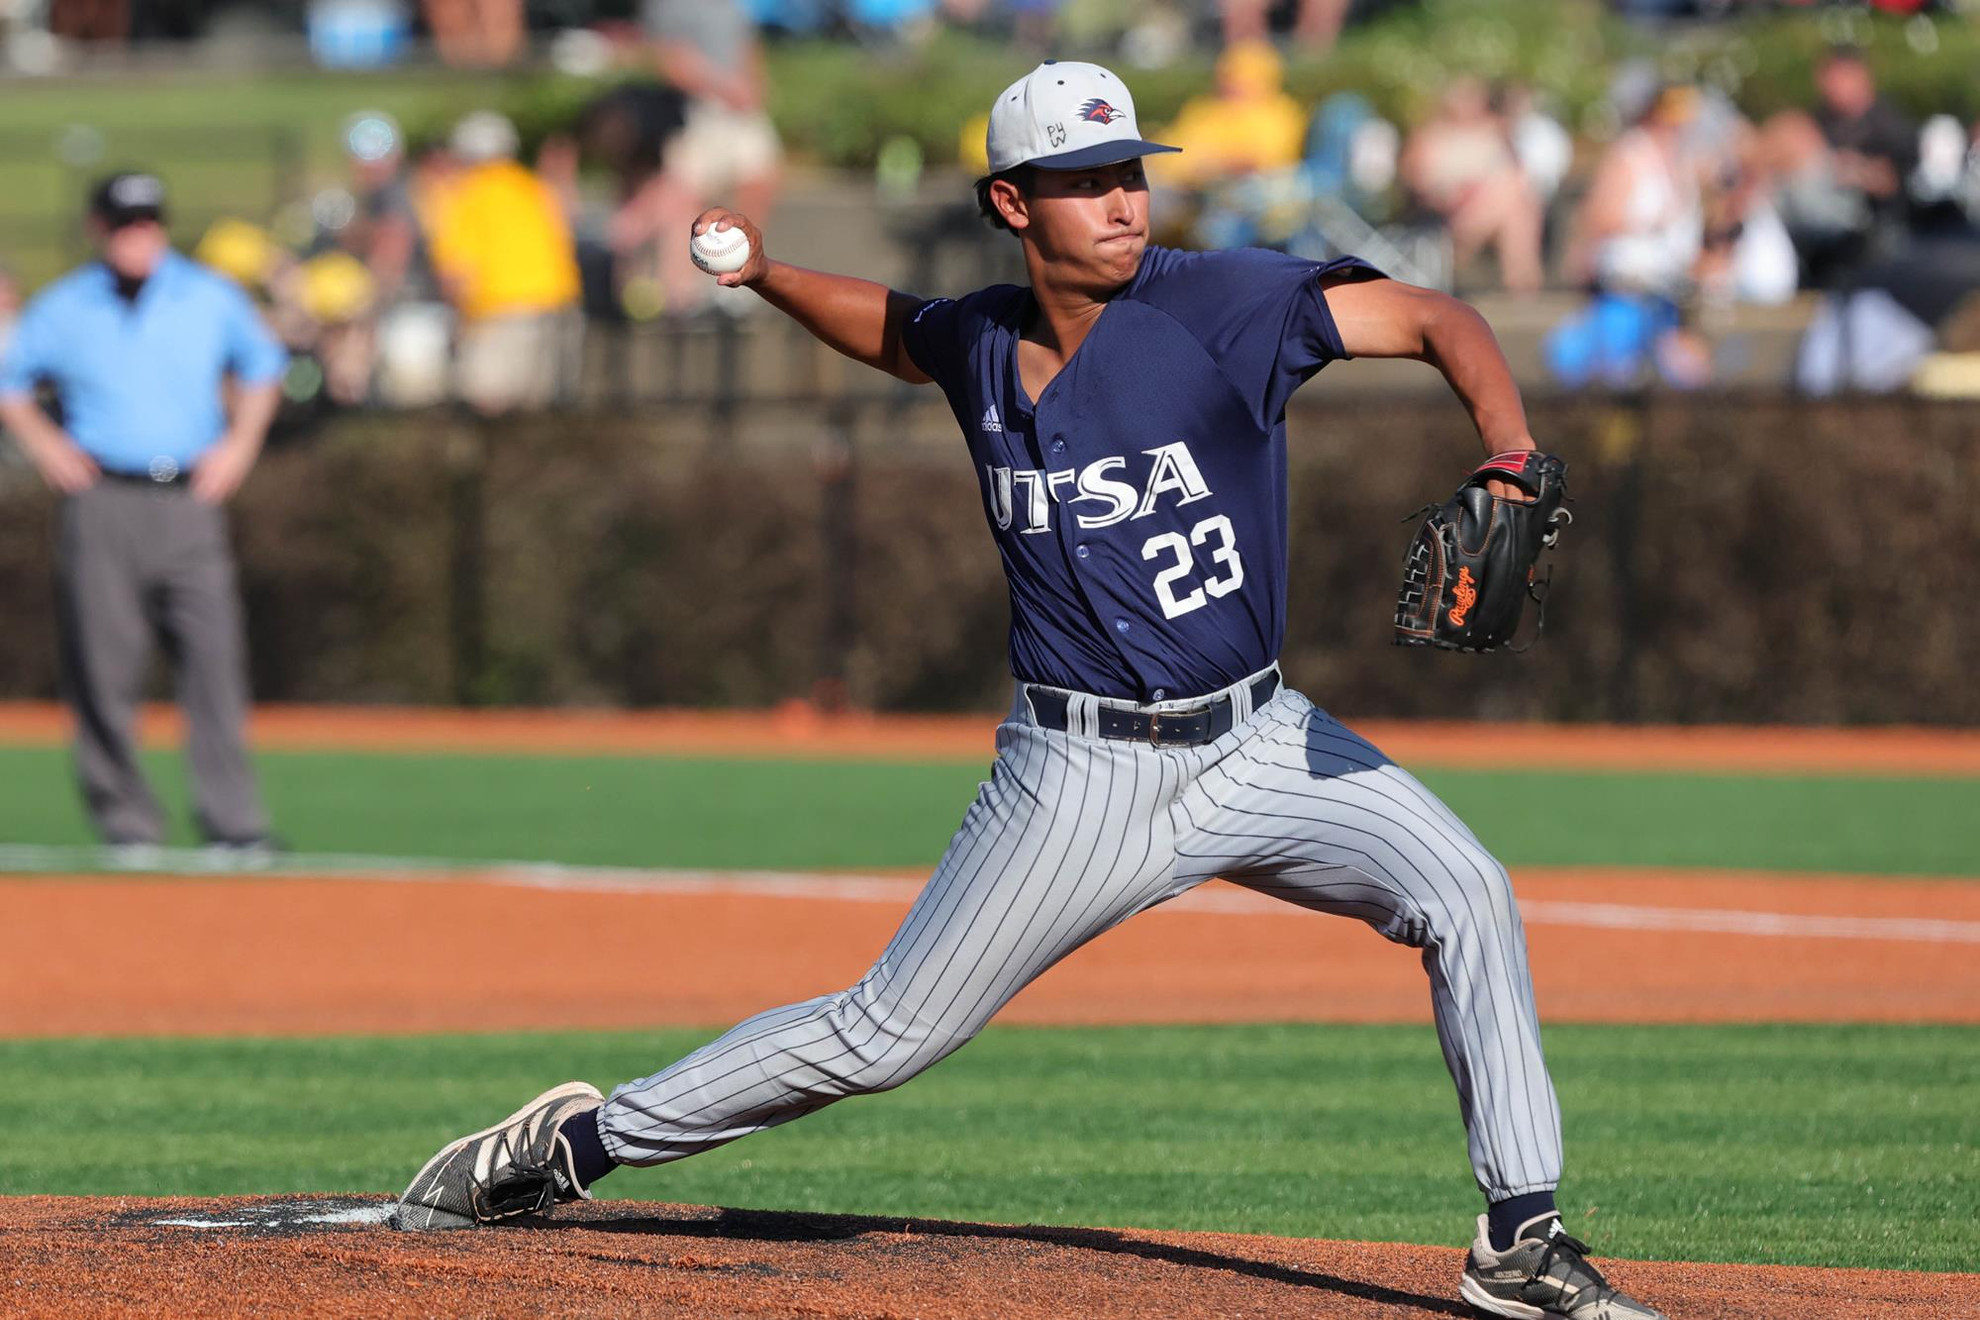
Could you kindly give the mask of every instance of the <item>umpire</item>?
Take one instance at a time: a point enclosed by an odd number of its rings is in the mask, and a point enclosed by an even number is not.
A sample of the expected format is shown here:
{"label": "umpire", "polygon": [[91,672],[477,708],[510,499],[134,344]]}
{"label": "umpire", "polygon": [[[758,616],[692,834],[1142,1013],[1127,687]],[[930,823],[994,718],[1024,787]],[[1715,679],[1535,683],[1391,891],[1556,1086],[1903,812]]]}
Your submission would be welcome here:
{"label": "umpire", "polygon": [[[129,172],[105,179],[91,194],[87,227],[100,258],[55,282],[29,304],[0,368],[0,416],[49,485],[61,494],[57,560],[61,682],[76,721],[76,772],[99,837],[112,846],[156,845],[166,837],[163,813],[138,764],[133,727],[155,637],[176,663],[179,694],[186,716],[197,825],[209,845],[252,854],[272,849],[266,817],[244,743],[247,691],[242,620],[224,505],[254,465],[276,406],[286,356],[244,293],[223,278],[173,251],[165,227],[165,189],[153,175]],[[60,402],[60,423],[38,407],[34,391],[45,381]]]}

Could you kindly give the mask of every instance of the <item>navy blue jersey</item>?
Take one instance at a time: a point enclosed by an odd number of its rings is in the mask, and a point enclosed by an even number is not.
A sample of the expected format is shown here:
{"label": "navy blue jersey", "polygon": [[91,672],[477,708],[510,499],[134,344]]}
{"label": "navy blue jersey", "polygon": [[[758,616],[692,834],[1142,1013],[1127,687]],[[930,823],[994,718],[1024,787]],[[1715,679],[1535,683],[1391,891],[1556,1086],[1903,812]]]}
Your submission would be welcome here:
{"label": "navy blue jersey", "polygon": [[1276,659],[1284,634],[1288,528],[1284,406],[1295,389],[1331,360],[1347,357],[1318,281],[1329,272],[1379,273],[1353,257],[1320,264],[1260,249],[1194,253],[1149,247],[1134,280],[1108,303],[1080,346],[1034,404],[1021,384],[1016,347],[1032,298],[1024,287],[1002,286],[921,305],[906,331],[905,344],[915,363],[941,386],[968,441],[1011,592],[1011,669],[1020,680],[1151,703],[1209,693],[1263,669]]}

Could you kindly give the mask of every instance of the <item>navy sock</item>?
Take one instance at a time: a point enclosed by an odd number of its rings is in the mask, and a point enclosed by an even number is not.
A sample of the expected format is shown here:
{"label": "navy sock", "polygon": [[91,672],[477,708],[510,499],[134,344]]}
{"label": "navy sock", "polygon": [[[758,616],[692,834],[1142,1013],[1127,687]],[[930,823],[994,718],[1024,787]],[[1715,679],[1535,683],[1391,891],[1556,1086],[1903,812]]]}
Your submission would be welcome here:
{"label": "navy sock", "polygon": [[1515,1234],[1520,1226],[1538,1216],[1555,1212],[1556,1208],[1554,1191],[1544,1190],[1514,1196],[1488,1205],[1488,1228],[1489,1244],[1494,1251],[1503,1251],[1513,1245]]}
{"label": "navy sock", "polygon": [[574,1172],[581,1186],[587,1189],[598,1179],[618,1166],[604,1148],[598,1126],[598,1109],[574,1115],[559,1126],[559,1131],[571,1149]]}

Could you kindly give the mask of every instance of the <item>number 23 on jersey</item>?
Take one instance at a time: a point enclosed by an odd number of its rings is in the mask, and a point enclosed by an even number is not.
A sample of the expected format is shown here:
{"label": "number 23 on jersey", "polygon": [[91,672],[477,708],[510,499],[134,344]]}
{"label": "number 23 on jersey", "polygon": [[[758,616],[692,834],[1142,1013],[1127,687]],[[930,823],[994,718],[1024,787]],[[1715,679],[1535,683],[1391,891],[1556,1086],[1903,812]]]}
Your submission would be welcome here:
{"label": "number 23 on jersey", "polygon": [[[1142,560],[1168,563],[1157,572],[1153,585],[1165,618],[1172,619],[1203,607],[1211,597],[1223,597],[1243,585],[1244,570],[1229,517],[1219,514],[1198,523],[1186,536],[1180,532],[1164,532],[1149,537],[1142,547]],[[1207,552],[1209,574],[1185,593],[1178,596],[1177,583],[1198,573],[1197,552],[1198,547]]]}

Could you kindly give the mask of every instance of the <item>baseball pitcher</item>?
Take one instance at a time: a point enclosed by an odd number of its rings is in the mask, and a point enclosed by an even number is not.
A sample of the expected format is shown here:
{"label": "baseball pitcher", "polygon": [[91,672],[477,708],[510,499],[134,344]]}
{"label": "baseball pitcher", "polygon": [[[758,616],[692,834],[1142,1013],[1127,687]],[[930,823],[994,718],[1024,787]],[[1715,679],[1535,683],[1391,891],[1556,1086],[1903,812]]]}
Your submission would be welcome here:
{"label": "baseball pitcher", "polygon": [[1310,909],[1356,918],[1423,955],[1438,1032],[1467,1127],[1470,1159],[1486,1203],[1459,1284],[1464,1300],[1492,1316],[1638,1320],[1660,1314],[1610,1288],[1554,1209],[1562,1162],[1558,1109],[1541,1047],[1520,919],[1506,873],[1463,823],[1409,774],[1280,679],[1287,585],[1286,401],[1324,365],[1354,357],[1413,357],[1438,366],[1472,417],[1487,461],[1418,534],[1397,618],[1398,640],[1486,650],[1509,637],[1538,552],[1559,532],[1560,461],[1537,454],[1508,367],[1484,319],[1456,299],[1392,281],[1353,257],[1318,264],[1267,251],[1183,252],[1150,247],[1143,156],[1172,149],[1141,139],[1128,88],[1098,65],[1046,62],[999,95],[987,131],[991,174],[976,187],[984,216],[1020,240],[1030,282],[934,301],[773,261],[749,217],[715,209],[695,222],[724,285],[749,287],[838,351],[909,382],[939,385],[964,435],[1010,590],[1013,697],[993,769],[932,878],[871,970],[849,989],[761,1014],[678,1062],[603,1096],[584,1082],[555,1087],[497,1125],[447,1145],[413,1179],[396,1214],[401,1229],[473,1226],[580,1198],[612,1167],[678,1161],[855,1096],[899,1086],[968,1042],[1015,993],[1089,939],[1216,876]]}

